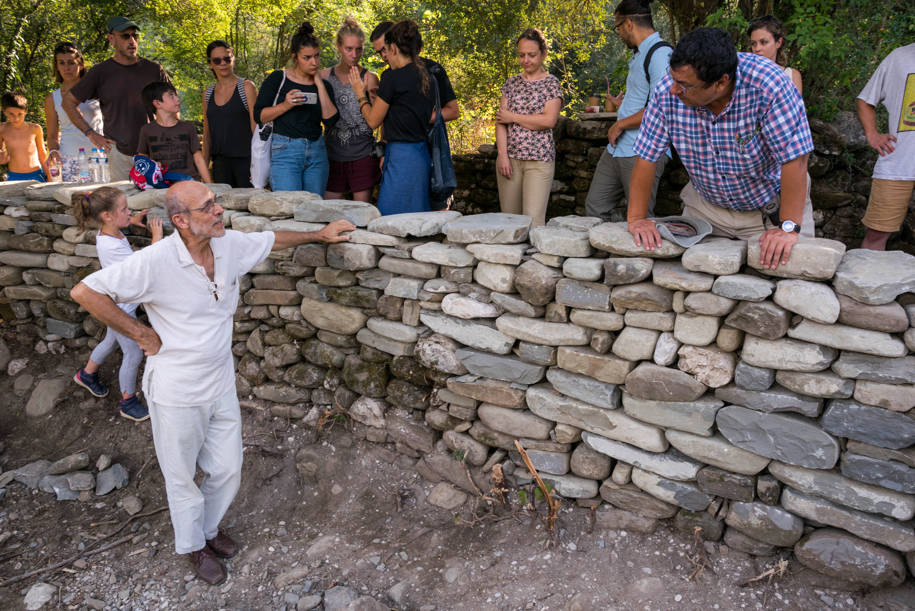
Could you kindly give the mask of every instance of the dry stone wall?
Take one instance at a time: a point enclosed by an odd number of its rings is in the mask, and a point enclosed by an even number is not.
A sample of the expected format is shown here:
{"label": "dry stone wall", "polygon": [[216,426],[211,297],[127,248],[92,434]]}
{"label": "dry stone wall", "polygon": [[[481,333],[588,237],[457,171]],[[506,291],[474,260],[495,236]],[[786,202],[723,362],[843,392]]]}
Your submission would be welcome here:
{"label": "dry stone wall", "polygon": [[[359,435],[414,457],[423,476],[468,490],[488,490],[491,467],[499,463],[511,484],[530,482],[513,442],[519,438],[542,477],[563,497],[595,509],[602,527],[652,530],[661,519],[748,553],[764,555],[792,547],[799,561],[817,571],[873,587],[902,583],[915,561],[915,257],[901,252],[847,251],[842,243],[826,239],[800,239],[788,264],[771,271],[760,267],[758,243],[710,238],[687,250],[667,242],[650,254],[636,247],[623,224],[572,216],[552,218],[547,226],[531,229],[527,216],[444,212],[379,217],[376,208],[354,202],[321,200],[313,195],[215,187],[229,226],[240,231],[275,229],[310,230],[341,216],[357,224],[349,243],[311,244],[275,253],[243,279],[233,332],[239,396],[277,415],[315,424],[319,418],[345,413]],[[74,186],[0,184],[0,283],[11,323],[34,328],[49,346],[77,348],[95,343],[101,328],[68,298],[68,289],[98,266],[91,232],[79,233],[66,205]],[[139,193],[124,183],[131,208],[160,212],[162,191]]]}

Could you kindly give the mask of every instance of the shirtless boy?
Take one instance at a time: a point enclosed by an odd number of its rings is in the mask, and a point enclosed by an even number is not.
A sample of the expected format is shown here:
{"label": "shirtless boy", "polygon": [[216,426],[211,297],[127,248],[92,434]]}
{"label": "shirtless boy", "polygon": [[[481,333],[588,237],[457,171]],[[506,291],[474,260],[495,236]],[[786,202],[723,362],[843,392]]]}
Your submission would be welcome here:
{"label": "shirtless boy", "polygon": [[21,93],[5,93],[0,100],[2,110],[7,122],[0,124],[0,164],[8,164],[8,181],[29,180],[46,181],[48,170],[46,159],[47,153],[45,148],[42,128],[37,124],[26,122],[27,100]]}

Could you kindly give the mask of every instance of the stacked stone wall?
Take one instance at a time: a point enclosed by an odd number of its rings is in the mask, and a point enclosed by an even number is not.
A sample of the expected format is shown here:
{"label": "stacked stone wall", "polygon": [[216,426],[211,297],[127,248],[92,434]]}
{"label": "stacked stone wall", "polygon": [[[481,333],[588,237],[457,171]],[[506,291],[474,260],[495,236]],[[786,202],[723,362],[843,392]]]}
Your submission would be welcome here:
{"label": "stacked stone wall", "polygon": [[[689,533],[698,525],[704,537],[752,554],[767,555],[792,547],[799,561],[817,571],[874,587],[900,584],[915,563],[915,257],[901,252],[847,251],[842,243],[826,239],[801,239],[787,264],[770,271],[759,266],[759,242],[709,239],[687,250],[668,242],[649,254],[636,247],[623,224],[566,215],[532,230],[527,217],[497,214],[463,215],[455,211],[380,217],[374,207],[353,202],[321,200],[310,193],[233,190],[214,184],[228,226],[242,232],[269,229],[313,230],[336,218],[346,217],[358,226],[348,243],[305,245],[275,253],[242,279],[232,349],[237,361],[237,388],[244,404],[310,424],[344,414],[358,435],[416,458],[423,476],[473,492],[489,489],[491,468],[498,463],[512,485],[531,482],[513,442],[520,440],[543,479],[561,496],[595,509],[602,527],[650,531],[664,518]],[[80,233],[67,207],[73,186],[0,183],[0,277],[7,323],[33,329],[52,350],[93,345],[104,329],[69,299],[68,289],[98,266],[91,232]],[[139,193],[124,183],[130,207],[161,215],[162,191]],[[149,238],[132,236],[139,247]]]}
{"label": "stacked stone wall", "polygon": [[[833,122],[810,121],[815,148],[809,159],[808,167],[811,178],[811,194],[817,236],[838,240],[850,245],[859,245],[865,229],[860,221],[866,208],[876,154],[867,144],[863,131],[854,113],[841,111]],[[561,119],[554,130],[557,151],[554,181],[548,211],[548,217],[585,213],[585,200],[597,162],[607,143],[607,131],[615,119],[586,119],[581,120]],[[482,145],[478,152],[454,156],[459,188],[456,194],[454,208],[466,214],[499,211],[495,169],[496,152],[494,145]],[[682,208],[679,192],[688,181],[688,175],[677,157],[667,164],[658,188],[656,215],[662,216],[679,214]],[[914,195],[901,232],[894,236],[890,247],[915,254],[915,197]],[[626,219],[625,201],[610,213],[610,221],[622,221]]]}

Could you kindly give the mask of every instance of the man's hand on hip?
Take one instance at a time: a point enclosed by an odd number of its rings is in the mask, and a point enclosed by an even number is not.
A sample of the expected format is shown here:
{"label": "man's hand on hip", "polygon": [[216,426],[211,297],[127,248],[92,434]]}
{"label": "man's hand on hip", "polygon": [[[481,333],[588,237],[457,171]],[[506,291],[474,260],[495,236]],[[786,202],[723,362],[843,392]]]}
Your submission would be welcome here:
{"label": "man's hand on hip", "polygon": [[151,356],[157,354],[161,348],[162,342],[156,331],[149,327],[146,327],[141,336],[136,339],[138,345],[144,352],[146,356]]}
{"label": "man's hand on hip", "polygon": [[763,233],[760,238],[760,245],[761,249],[760,264],[765,268],[770,269],[774,269],[780,264],[785,265],[788,261],[792,250],[798,239],[798,234],[794,232],[788,232],[784,231],[780,228],[771,228]]}
{"label": "man's hand on hip", "polygon": [[628,231],[632,234],[636,245],[651,251],[661,246],[661,237],[657,229],[655,222],[647,219],[642,219],[634,221],[628,222],[627,227]]}

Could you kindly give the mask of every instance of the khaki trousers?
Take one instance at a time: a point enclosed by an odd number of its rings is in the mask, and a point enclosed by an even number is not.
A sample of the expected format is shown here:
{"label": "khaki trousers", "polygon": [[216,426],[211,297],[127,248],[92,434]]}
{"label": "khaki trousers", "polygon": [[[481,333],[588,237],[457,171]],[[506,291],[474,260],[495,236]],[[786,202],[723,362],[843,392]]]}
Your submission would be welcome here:
{"label": "khaki trousers", "polygon": [[[748,239],[765,231],[773,226],[768,217],[761,210],[745,211],[739,211],[715,205],[710,202],[700,195],[690,181],[682,190],[680,195],[684,205],[683,216],[703,219],[709,222],[713,227],[712,235],[743,239]],[[814,223],[811,202],[808,189],[802,218],[800,235],[807,237],[814,237]]]}
{"label": "khaki trousers", "polygon": [[518,214],[523,214],[532,217],[532,227],[540,226],[545,224],[545,216],[550,194],[554,174],[555,162],[510,159],[513,176],[509,179],[497,172],[497,182],[501,211],[505,213]]}

